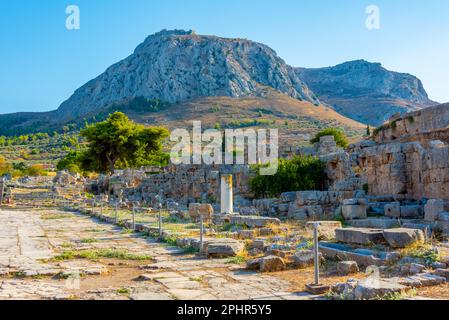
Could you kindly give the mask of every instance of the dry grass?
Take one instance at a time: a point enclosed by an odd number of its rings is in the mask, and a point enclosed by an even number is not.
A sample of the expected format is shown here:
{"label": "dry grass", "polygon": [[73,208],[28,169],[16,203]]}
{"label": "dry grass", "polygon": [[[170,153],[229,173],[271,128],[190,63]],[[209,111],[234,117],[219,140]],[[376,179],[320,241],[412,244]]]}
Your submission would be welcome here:
{"label": "dry grass", "polygon": [[449,300],[449,283],[446,283],[441,285],[432,287],[418,288],[416,294],[419,296],[431,298],[436,299],[442,299]]}
{"label": "dry grass", "polygon": [[[291,290],[298,291],[302,291],[306,290],[306,284],[311,284],[314,280],[314,267],[302,269],[293,269],[279,272],[271,273],[269,274],[271,275],[290,282],[292,286],[291,285]],[[321,271],[320,274],[320,282],[325,285],[329,285],[347,281],[349,279],[362,279],[366,278],[366,274],[362,273],[346,276],[340,276],[336,274],[332,266],[329,270]]]}

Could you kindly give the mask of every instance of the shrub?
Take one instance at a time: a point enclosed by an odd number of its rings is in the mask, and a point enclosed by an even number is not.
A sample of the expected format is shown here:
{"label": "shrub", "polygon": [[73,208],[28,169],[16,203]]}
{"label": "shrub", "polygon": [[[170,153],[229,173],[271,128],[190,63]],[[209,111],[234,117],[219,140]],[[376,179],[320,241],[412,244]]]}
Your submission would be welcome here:
{"label": "shrub", "polygon": [[317,133],[314,138],[309,141],[313,144],[319,142],[320,138],[324,136],[333,136],[337,145],[343,148],[347,147],[349,143],[347,138],[345,134],[341,129],[333,128],[327,128]]}
{"label": "shrub", "polygon": [[260,165],[252,168],[255,170],[255,176],[250,179],[250,187],[257,197],[261,197],[268,196],[272,197],[279,196],[281,193],[291,191],[320,190],[324,189],[326,178],[324,163],[320,161],[317,157],[307,156],[297,156],[290,160],[282,159],[279,162],[278,170],[276,174],[271,176],[264,176],[259,174]]}
{"label": "shrub", "polygon": [[41,165],[31,165],[27,170],[27,174],[30,176],[42,176],[47,175],[47,173],[43,166]]}

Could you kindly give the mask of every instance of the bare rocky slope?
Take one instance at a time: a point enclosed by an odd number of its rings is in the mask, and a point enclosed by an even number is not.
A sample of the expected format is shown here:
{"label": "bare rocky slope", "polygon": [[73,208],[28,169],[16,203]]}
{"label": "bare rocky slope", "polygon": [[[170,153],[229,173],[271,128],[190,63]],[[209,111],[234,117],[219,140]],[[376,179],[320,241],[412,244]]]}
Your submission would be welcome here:
{"label": "bare rocky slope", "polygon": [[355,120],[377,126],[381,124],[397,113],[402,114],[438,104],[429,99],[421,81],[413,75],[390,71],[382,67],[381,63],[371,63],[363,60],[349,61],[333,67],[311,69],[301,68],[296,69],[297,75],[306,82],[309,87],[318,97],[321,101],[330,105],[336,111]]}
{"label": "bare rocky slope", "polygon": [[260,96],[262,86],[268,86],[297,99],[308,101],[315,104],[319,102],[297,75],[292,67],[288,66],[273,50],[264,45],[244,39],[229,39],[212,36],[200,36],[191,31],[174,30],[176,31],[162,31],[149,37],[137,47],[132,55],[107,69],[105,72],[76,91],[72,97],[60,106],[58,114],[63,117],[85,114],[115,102],[131,97],[144,96],[170,103],[176,103],[200,97],[223,96],[231,97]]}
{"label": "bare rocky slope", "polygon": [[[200,35],[192,31],[174,30],[164,30],[148,37],[130,56],[108,68],[105,72],[81,87],[55,111],[43,113],[21,113],[0,115],[0,134],[14,135],[27,132],[60,130],[62,126],[71,123],[82,125],[85,119],[99,119],[117,109],[131,115],[137,120],[152,124],[162,124],[160,120],[168,120],[175,127],[173,112],[177,114],[178,106],[182,106],[190,118],[200,120],[207,117],[207,122],[228,126],[252,126],[249,120],[258,117],[270,118],[254,121],[255,126],[268,121],[273,125],[283,123],[287,130],[300,128],[305,123],[294,119],[303,117],[307,122],[307,126],[319,128],[332,122],[336,126],[340,125],[350,129],[360,129],[359,120],[366,123],[377,124],[390,115],[398,111],[424,107],[431,104],[419,80],[411,76],[388,72],[379,65],[362,62],[351,62],[334,68],[316,69],[303,69],[290,67],[268,46],[245,39],[232,39]],[[127,106],[135,105],[132,100],[142,98],[161,102],[162,108],[139,106],[138,114]],[[211,112],[207,110],[217,110],[215,104],[219,104],[227,97],[226,106],[236,106],[231,113]],[[252,98],[257,100],[257,107],[239,110],[238,106],[246,105]],[[192,105],[193,101],[210,104],[210,109],[196,108]],[[324,106],[309,85],[313,88],[328,105]],[[285,111],[285,105],[295,106]],[[184,120],[176,116],[178,123]]]}

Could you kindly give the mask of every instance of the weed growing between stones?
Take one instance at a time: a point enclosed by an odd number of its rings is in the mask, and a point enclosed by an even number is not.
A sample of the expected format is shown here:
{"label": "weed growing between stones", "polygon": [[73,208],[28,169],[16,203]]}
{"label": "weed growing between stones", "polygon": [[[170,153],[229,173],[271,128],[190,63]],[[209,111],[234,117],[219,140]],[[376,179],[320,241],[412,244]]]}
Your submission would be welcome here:
{"label": "weed growing between stones", "polygon": [[51,260],[58,261],[78,259],[83,259],[96,260],[100,258],[113,258],[123,260],[150,260],[153,258],[149,255],[141,254],[129,253],[123,250],[109,249],[102,249],[98,250],[92,250],[70,251],[65,251],[61,254],[55,257]]}
{"label": "weed growing between stones", "polygon": [[75,216],[71,214],[43,214],[42,216],[41,214],[41,219],[44,220],[52,220],[63,219],[72,218]]}
{"label": "weed growing between stones", "polygon": [[247,262],[250,259],[246,250],[244,250],[235,256],[230,258],[226,261],[226,264],[243,264]]}
{"label": "weed growing between stones", "polygon": [[88,244],[92,243],[97,242],[97,240],[93,238],[83,238],[85,239],[81,239],[80,242],[84,244]]}
{"label": "weed growing between stones", "polygon": [[130,289],[128,288],[119,288],[118,290],[117,288],[117,293],[119,294],[126,295],[130,294]]}
{"label": "weed growing between stones", "polygon": [[423,259],[426,265],[430,265],[435,262],[439,262],[440,261],[440,257],[437,251],[430,245],[414,245],[416,246],[411,246],[400,251],[401,255],[404,257],[406,256],[414,258]]}

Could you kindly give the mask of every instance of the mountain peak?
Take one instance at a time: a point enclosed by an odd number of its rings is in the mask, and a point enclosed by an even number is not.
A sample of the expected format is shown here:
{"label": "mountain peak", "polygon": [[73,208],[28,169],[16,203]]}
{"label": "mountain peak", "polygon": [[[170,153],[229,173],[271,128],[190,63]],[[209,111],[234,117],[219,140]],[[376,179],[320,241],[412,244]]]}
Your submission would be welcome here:
{"label": "mountain peak", "polygon": [[196,35],[195,31],[173,30],[163,30],[146,38],[136,49],[132,55],[108,68],[105,72],[76,91],[57,111],[62,117],[71,116],[80,116],[105,107],[118,101],[125,100],[140,96],[152,99],[158,99],[166,103],[176,103],[203,97],[225,96],[235,98],[249,96],[262,96],[265,88],[269,87],[293,98],[310,102],[316,105],[320,102],[296,74],[293,68],[288,65],[271,49],[265,45],[248,40]]}
{"label": "mountain peak", "polygon": [[332,67],[310,69],[300,68],[296,69],[298,76],[307,84],[320,100],[330,105],[337,111],[355,120],[374,125],[380,125],[392,115],[398,113],[405,113],[437,104],[430,100],[420,80],[411,74],[389,71],[379,63],[374,63],[363,60],[355,60],[342,63]]}

